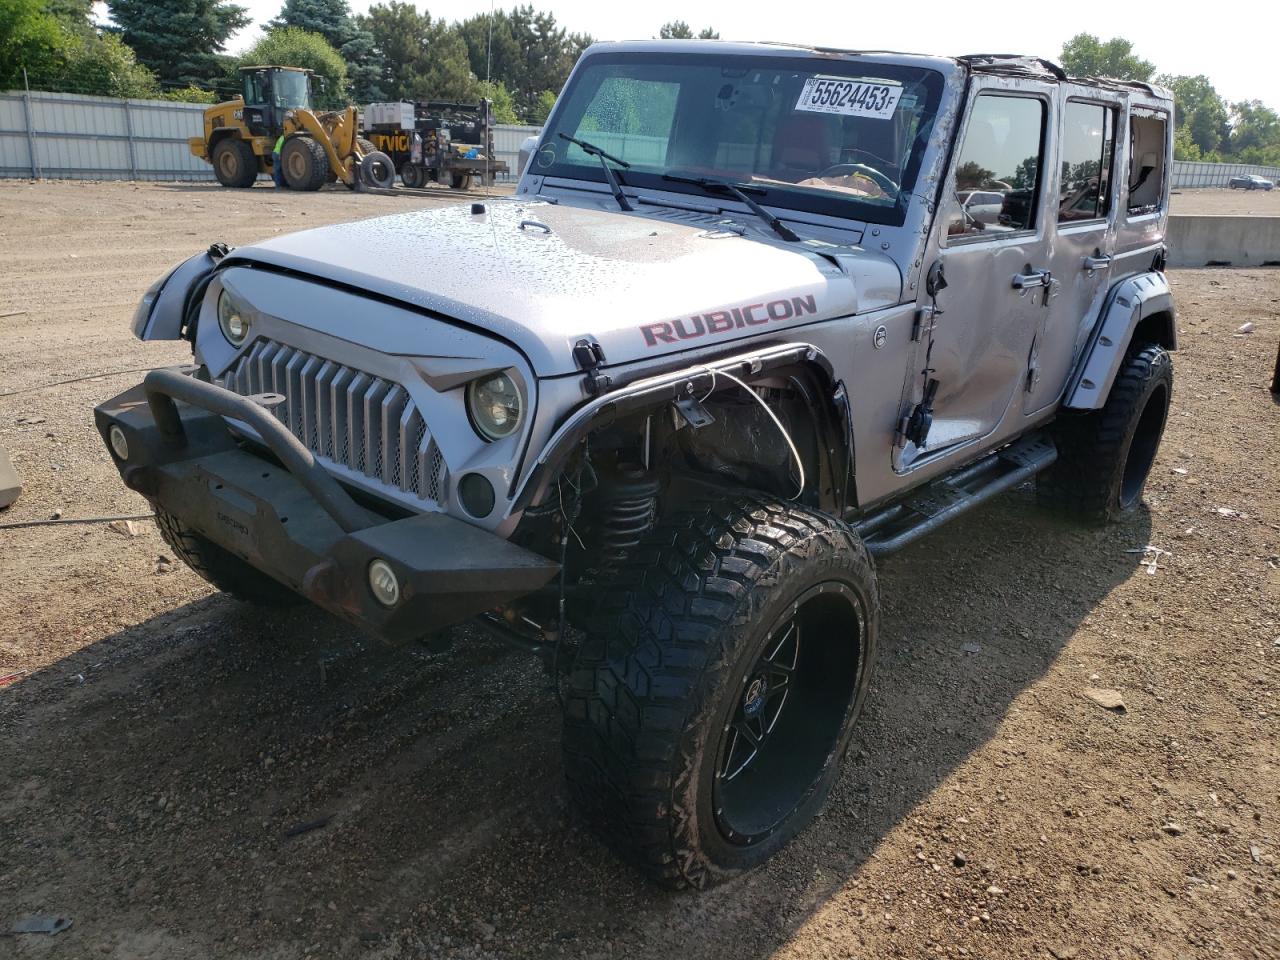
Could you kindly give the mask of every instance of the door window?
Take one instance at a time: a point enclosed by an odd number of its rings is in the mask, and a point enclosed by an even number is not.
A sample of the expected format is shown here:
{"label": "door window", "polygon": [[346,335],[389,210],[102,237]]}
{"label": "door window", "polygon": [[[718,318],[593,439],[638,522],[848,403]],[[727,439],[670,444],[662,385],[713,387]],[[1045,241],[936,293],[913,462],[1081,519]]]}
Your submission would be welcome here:
{"label": "door window", "polygon": [[1156,212],[1161,208],[1164,192],[1166,145],[1166,117],[1161,114],[1148,115],[1135,113],[1130,118],[1130,162],[1128,172],[1128,212],[1131,216]]}
{"label": "door window", "polygon": [[1058,208],[1059,223],[1103,219],[1109,215],[1111,202],[1111,176],[1116,112],[1113,108],[1072,100],[1067,103],[1064,113],[1064,129],[1061,157],[1062,174]]}
{"label": "door window", "polygon": [[[1043,161],[1045,102],[1037,98],[981,94],[974,101],[962,146],[956,161],[954,190],[948,210],[948,236],[952,238],[997,237],[1015,232],[1034,229]],[[992,202],[977,207],[967,206],[957,198],[977,191]]]}

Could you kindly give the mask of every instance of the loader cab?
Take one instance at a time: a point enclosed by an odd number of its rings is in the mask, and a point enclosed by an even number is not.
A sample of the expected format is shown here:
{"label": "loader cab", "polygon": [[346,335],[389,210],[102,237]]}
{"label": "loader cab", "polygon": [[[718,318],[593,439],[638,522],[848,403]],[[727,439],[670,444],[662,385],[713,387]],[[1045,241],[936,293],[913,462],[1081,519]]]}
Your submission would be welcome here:
{"label": "loader cab", "polygon": [[244,121],[253,136],[278,137],[283,131],[285,114],[292,109],[311,109],[312,72],[304,69],[274,66],[241,67],[242,95],[244,102]]}

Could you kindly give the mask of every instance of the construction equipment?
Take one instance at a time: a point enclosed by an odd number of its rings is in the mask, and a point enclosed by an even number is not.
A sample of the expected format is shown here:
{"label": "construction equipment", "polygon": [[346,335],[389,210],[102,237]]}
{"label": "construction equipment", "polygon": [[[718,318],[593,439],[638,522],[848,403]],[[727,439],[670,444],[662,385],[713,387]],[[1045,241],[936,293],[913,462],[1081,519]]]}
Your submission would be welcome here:
{"label": "construction equipment", "polygon": [[211,163],[218,181],[225,187],[252,187],[259,174],[272,172],[274,145],[282,135],[285,139],[280,156],[284,184],[294,190],[313,191],[337,179],[353,190],[363,185],[387,188],[394,184],[395,169],[390,159],[358,135],[358,113],[354,106],[340,111],[316,113],[312,107],[312,82],[324,83],[308,69],[270,65],[241,67],[242,93],[233,99],[207,108],[204,117],[204,136],[189,139],[191,153]]}
{"label": "construction equipment", "polygon": [[458,189],[469,189],[474,178],[491,184],[496,174],[509,172],[508,164],[495,158],[492,101],[483,98],[478,104],[451,101],[391,102],[369,104],[364,113],[366,135],[374,146],[388,155],[406,187],[422,187],[431,180]]}

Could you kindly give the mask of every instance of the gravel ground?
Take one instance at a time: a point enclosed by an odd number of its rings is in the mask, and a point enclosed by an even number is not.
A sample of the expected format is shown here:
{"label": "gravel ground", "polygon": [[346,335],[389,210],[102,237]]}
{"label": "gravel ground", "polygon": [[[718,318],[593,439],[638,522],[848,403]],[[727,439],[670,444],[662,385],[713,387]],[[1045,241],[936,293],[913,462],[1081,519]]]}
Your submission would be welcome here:
{"label": "gravel ground", "polygon": [[1265,191],[1232,190],[1225,188],[1207,188],[1177,191],[1172,195],[1169,211],[1174,214],[1198,214],[1280,216],[1280,189]]}
{"label": "gravel ground", "polygon": [[[1280,665],[1280,410],[1266,391],[1280,335],[1280,270],[1203,270],[1172,273],[1181,309],[1173,414],[1142,512],[1116,528],[1083,530],[1046,517],[1022,488],[881,565],[885,615],[880,666],[850,764],[821,819],[764,869],[704,895],[658,892],[607,853],[566,807],[559,756],[557,707],[539,667],[518,653],[463,631],[451,649],[382,648],[315,610],[265,614],[226,598],[174,563],[151,523],[0,530],[0,675],[27,671],[0,692],[0,930],[29,912],[65,914],[75,926],[55,937],[0,938],[0,956],[153,958],[462,957],[916,958],[1280,958],[1280,742],[1276,694]],[[184,361],[180,348],[132,341],[126,325],[139,293],[164,267],[218,239],[239,244],[277,232],[440,201],[327,193],[222,192],[209,186],[0,182],[0,434],[28,488],[0,521],[145,511],[145,502],[122,487],[91,425],[91,407],[139,378],[106,372]],[[1089,687],[1119,690],[1127,710],[1112,713],[1086,698]],[[1139,552],[1150,543],[1163,551],[1148,568]]]}

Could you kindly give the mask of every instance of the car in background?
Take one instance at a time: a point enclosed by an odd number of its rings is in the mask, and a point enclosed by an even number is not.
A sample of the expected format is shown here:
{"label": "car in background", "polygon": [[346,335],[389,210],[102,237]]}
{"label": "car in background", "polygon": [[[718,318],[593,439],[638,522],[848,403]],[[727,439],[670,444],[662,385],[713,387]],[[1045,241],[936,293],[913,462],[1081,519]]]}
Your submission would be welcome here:
{"label": "car in background", "polygon": [[1228,184],[1229,189],[1244,189],[1253,190],[1258,189],[1270,191],[1274,186],[1273,182],[1259,175],[1243,175],[1230,178]]}
{"label": "car in background", "polygon": [[995,224],[999,222],[999,215],[1003,206],[1003,196],[1000,192],[981,190],[971,190],[969,191],[960,191],[957,196],[967,216],[974,222],[986,224]]}

